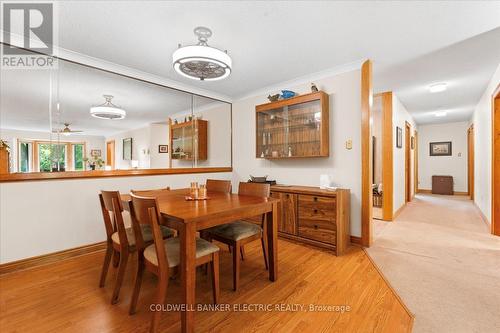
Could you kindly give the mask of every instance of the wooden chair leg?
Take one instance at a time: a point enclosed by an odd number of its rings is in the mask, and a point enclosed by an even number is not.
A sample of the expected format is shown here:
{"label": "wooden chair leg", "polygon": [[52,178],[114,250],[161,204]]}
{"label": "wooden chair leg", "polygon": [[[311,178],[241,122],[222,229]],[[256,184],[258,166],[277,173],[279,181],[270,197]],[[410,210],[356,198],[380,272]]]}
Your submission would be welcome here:
{"label": "wooden chair leg", "polygon": [[239,242],[235,242],[232,247],[233,249],[232,253],[233,255],[233,287],[234,291],[237,291],[239,284],[240,262],[239,258],[240,250],[240,244]]}
{"label": "wooden chair leg", "polygon": [[120,289],[122,284],[123,280],[124,277],[129,255],[128,250],[122,250],[120,254],[120,259],[115,286],[111,302],[111,304],[116,304],[118,301]]}
{"label": "wooden chair leg", "polygon": [[[168,287],[169,277],[168,275],[167,275],[163,277],[159,276],[158,284],[157,289],[157,293],[155,299],[155,304],[163,305],[165,301],[166,296]],[[150,332],[153,333],[157,332],[161,317],[162,313],[162,310],[158,311],[158,310],[153,312],[152,317],[150,329]]]}
{"label": "wooden chair leg", "polygon": [[245,254],[244,245],[241,245],[240,250],[241,256],[241,260],[244,261],[245,259]]}
{"label": "wooden chair leg", "polygon": [[263,254],[265,265],[266,270],[268,270],[269,269],[268,264],[267,249],[264,238],[261,238],[261,244],[262,246]]}
{"label": "wooden chair leg", "polygon": [[115,268],[119,266],[120,258],[120,252],[115,250],[114,249],[113,256],[113,267],[115,267]]}
{"label": "wooden chair leg", "polygon": [[108,242],[105,255],[101,273],[100,281],[99,286],[100,288],[104,287],[107,274],[113,253],[113,249],[112,244]]}
{"label": "wooden chair leg", "polygon": [[219,302],[219,296],[220,292],[219,285],[219,254],[220,253],[216,252],[212,254],[212,260],[210,264],[211,266],[212,280],[213,296],[213,300],[214,304],[218,304]]}
{"label": "wooden chair leg", "polygon": [[136,307],[142,283],[142,279],[144,271],[145,266],[144,262],[144,258],[142,253],[138,253],[138,261],[134,287],[132,296],[129,310],[129,314],[131,315],[135,314],[136,310]]}

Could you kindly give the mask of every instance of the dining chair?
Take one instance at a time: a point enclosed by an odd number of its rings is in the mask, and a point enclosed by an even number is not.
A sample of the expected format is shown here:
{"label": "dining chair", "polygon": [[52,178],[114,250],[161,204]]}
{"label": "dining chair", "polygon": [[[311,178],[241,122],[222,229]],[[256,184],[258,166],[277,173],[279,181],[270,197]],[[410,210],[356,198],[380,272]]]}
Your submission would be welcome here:
{"label": "dining chair", "polygon": [[[157,304],[164,304],[168,286],[169,278],[173,270],[180,265],[180,241],[178,237],[171,238],[163,240],[161,236],[161,223],[162,219],[156,198],[138,196],[132,193],[132,202],[130,208],[133,227],[136,233],[138,257],[139,258],[133,292],[129,312],[131,315],[135,313],[144,271],[146,269],[154,274],[158,277],[158,283],[155,302]],[[216,305],[219,300],[219,248],[210,242],[197,237],[196,242],[196,267],[210,262],[212,276],[213,301]],[[140,230],[143,225],[151,226],[154,243],[148,246],[141,241],[141,237]],[[156,332],[158,327],[161,315],[161,311],[153,311],[150,329],[151,332]]]}
{"label": "dining chair", "polygon": [[[101,191],[99,197],[107,238],[107,246],[101,273],[99,287],[104,287],[107,274],[112,257],[114,254],[114,266],[118,268],[114,290],[112,295],[111,304],[116,304],[118,300],[120,291],[125,273],[129,255],[136,250],[136,238],[133,229],[125,226],[123,215],[124,209],[121,200],[119,191]],[[141,229],[142,238],[146,244],[152,244],[152,231],[150,227],[145,225]],[[161,233],[163,238],[173,237],[174,232],[166,227],[161,227]]]}
{"label": "dining chair", "polygon": [[207,191],[215,192],[230,193],[231,193],[231,187],[232,189],[231,181],[227,180],[223,180],[207,179],[206,184]]}
{"label": "dining chair", "polygon": [[[210,240],[216,240],[225,244],[232,248],[233,264],[233,288],[236,292],[239,286],[240,256],[243,246],[248,243],[255,240],[260,239],[262,247],[266,270],[268,269],[268,265],[266,248],[266,244],[264,239],[265,231],[265,213],[261,218],[261,225],[259,226],[253,223],[242,221],[237,221],[210,228],[205,230]],[[270,184],[246,183],[240,182],[238,192],[239,195],[266,197],[270,196]]]}

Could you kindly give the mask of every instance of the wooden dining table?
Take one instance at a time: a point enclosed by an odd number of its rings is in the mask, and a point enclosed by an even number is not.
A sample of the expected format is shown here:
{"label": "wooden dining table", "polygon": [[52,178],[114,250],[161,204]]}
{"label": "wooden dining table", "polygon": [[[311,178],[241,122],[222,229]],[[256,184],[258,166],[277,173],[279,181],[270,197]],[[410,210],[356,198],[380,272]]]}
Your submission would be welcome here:
{"label": "wooden dining table", "polygon": [[[259,197],[208,191],[208,200],[190,201],[185,199],[189,193],[190,189],[176,189],[168,191],[154,191],[134,192],[138,195],[152,197],[157,199],[161,215],[163,219],[162,224],[176,230],[180,239],[180,269],[182,296],[185,308],[181,313],[181,324],[182,332],[193,332],[195,327],[195,284],[196,275],[195,258],[196,232],[215,226],[265,214],[265,227],[268,250],[269,272],[269,281],[277,281],[277,206],[280,200],[273,198]],[[124,208],[128,209],[131,199],[130,195],[121,195]]]}

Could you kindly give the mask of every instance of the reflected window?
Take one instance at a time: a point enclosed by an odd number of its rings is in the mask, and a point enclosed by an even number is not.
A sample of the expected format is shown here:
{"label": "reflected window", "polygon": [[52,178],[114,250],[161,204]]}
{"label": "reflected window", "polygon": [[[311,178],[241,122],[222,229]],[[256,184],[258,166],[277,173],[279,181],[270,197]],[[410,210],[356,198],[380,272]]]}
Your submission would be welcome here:
{"label": "reflected window", "polygon": [[21,142],[23,141],[19,142],[19,172],[31,172],[32,170],[32,143],[30,142]]}
{"label": "reflected window", "polygon": [[38,162],[40,172],[50,172],[65,171],[67,163],[66,158],[66,144],[38,143]]}
{"label": "reflected window", "polygon": [[72,146],[73,152],[74,170],[77,171],[81,171],[85,170],[84,155],[84,145],[82,144],[73,144]]}

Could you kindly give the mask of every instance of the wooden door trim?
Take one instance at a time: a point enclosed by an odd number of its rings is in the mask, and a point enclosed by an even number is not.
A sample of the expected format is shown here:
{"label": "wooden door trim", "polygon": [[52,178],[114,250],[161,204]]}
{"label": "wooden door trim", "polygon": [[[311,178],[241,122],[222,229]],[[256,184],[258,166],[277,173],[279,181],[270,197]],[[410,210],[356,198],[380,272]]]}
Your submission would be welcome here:
{"label": "wooden door trim", "polygon": [[393,110],[392,106],[393,100],[393,93],[389,91],[375,94],[374,98],[378,97],[382,98],[382,178],[383,190],[382,209],[382,219],[386,221],[393,221]]}
{"label": "wooden door trim", "polygon": [[467,192],[470,197],[470,199],[474,201],[474,166],[475,168],[474,161],[475,152],[474,143],[474,124],[471,124],[467,131],[467,168],[468,166],[467,173],[468,178],[467,187]]}
{"label": "wooden door trim", "polygon": [[406,203],[411,201],[411,145],[411,125],[405,120],[405,158],[404,156],[405,162],[405,198],[404,202]]}
{"label": "wooden door trim", "polygon": [[500,84],[498,84],[492,96],[491,105],[492,109],[491,120],[492,141],[491,143],[492,147],[491,164],[491,229],[491,233],[495,235],[500,236],[500,221],[496,221],[500,218],[500,216],[497,217],[495,213],[495,206],[496,202],[500,197],[500,179],[496,179],[495,174],[495,168],[500,168],[500,165],[496,165],[496,154],[500,154],[500,152],[495,149],[495,145],[496,141],[495,137],[498,135],[497,130],[500,134],[500,112],[497,113],[495,109],[498,102],[500,110]]}
{"label": "wooden door trim", "polygon": [[372,63],[369,59],[362,64],[361,71],[361,150],[362,170],[361,175],[362,179],[361,184],[361,231],[362,245],[366,247],[370,246],[372,242],[372,171],[372,160],[371,129],[370,122],[373,97],[372,68]]}
{"label": "wooden door trim", "polygon": [[417,130],[414,130],[414,177],[414,184],[413,189],[414,187],[414,192],[413,197],[416,195],[418,186],[418,134]]}
{"label": "wooden door trim", "polygon": [[110,141],[106,141],[106,163],[104,164],[108,165],[107,163],[109,158],[108,153],[108,144],[112,144],[113,148],[113,157],[110,164],[112,169],[114,170],[115,168],[115,153],[116,151],[115,140],[108,140]]}

